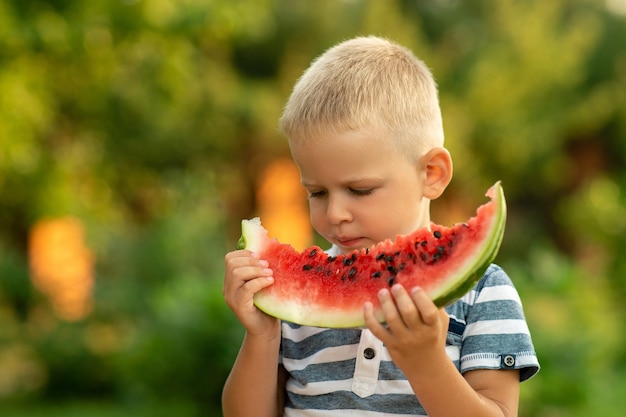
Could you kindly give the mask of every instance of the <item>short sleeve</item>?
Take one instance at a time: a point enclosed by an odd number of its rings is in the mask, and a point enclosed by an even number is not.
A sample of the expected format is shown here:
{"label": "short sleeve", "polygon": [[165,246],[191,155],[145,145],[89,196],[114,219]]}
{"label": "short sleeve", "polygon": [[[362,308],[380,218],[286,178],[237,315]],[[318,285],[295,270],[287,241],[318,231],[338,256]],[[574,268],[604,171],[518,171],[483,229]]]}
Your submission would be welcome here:
{"label": "short sleeve", "polygon": [[519,294],[507,274],[498,265],[491,265],[476,286],[452,307],[449,311],[456,321],[464,324],[460,348],[459,367],[461,372],[477,369],[516,369],[520,371],[520,381],[527,380],[538,372],[540,367],[523,310]]}

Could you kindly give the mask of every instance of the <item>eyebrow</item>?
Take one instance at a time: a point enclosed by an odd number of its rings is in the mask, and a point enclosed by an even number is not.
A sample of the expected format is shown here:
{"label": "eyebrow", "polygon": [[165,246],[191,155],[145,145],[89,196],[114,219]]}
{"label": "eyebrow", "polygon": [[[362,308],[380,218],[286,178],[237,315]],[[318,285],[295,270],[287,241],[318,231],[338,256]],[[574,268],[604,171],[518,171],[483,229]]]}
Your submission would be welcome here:
{"label": "eyebrow", "polygon": [[[342,185],[351,185],[372,182],[381,181],[385,178],[378,176],[373,176],[369,177],[357,177],[350,179],[341,182]],[[301,182],[302,186],[307,187],[315,187],[320,185],[313,183],[307,182],[304,178]]]}

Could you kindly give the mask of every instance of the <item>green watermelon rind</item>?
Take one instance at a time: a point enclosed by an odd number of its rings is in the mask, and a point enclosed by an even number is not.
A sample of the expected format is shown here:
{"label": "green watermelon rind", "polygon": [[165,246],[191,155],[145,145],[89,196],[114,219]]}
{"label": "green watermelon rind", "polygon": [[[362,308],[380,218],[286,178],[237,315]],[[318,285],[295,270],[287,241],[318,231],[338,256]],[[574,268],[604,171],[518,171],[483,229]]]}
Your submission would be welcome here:
{"label": "green watermelon rind", "polygon": [[[506,204],[503,189],[499,181],[485,193],[495,205],[493,214],[490,218],[490,225],[485,226],[490,231],[481,241],[481,246],[468,256],[468,263],[459,269],[458,273],[449,276],[438,287],[429,289],[427,293],[438,307],[443,307],[451,304],[467,293],[483,275],[486,270],[497,255],[503,236],[506,222]],[[293,323],[311,326],[342,328],[362,327],[364,323],[363,311],[347,313],[338,307],[336,311],[330,310],[318,311],[302,305],[298,299],[281,300],[279,305],[274,297],[262,291],[254,295],[254,302],[256,307],[268,314]],[[259,218],[242,221],[242,236],[237,245],[237,249],[245,249],[255,252],[261,252],[269,240],[278,243],[277,239],[269,239],[267,230],[263,228]],[[382,312],[376,311],[377,318],[383,322]],[[294,255],[299,254],[294,249]]]}
{"label": "green watermelon rind", "polygon": [[242,220],[241,224],[242,226],[242,234],[236,245],[236,249],[240,250],[244,249],[254,252],[260,251],[261,246],[265,239],[269,239],[267,230],[262,227],[260,217],[256,217],[248,220]]}
{"label": "green watermelon rind", "polygon": [[[496,226],[484,241],[486,246],[481,255],[475,259],[475,261],[465,269],[458,273],[456,277],[450,277],[447,281],[457,285],[446,288],[442,287],[439,293],[432,291],[429,294],[438,307],[444,307],[452,304],[468,292],[483,275],[498,253],[504,234],[507,213],[504,192],[499,180],[494,186],[489,189],[486,195],[490,197],[496,206],[495,215],[491,221]],[[462,271],[475,271],[469,273]]]}

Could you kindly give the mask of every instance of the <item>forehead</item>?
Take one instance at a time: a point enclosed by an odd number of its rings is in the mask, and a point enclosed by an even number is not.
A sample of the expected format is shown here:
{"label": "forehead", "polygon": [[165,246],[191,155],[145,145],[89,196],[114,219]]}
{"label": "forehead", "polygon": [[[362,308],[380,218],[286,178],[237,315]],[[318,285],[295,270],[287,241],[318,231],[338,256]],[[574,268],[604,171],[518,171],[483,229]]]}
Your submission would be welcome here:
{"label": "forehead", "polygon": [[[410,159],[418,158],[431,148],[438,145],[427,139],[428,135],[416,126],[410,129],[393,129],[384,124],[372,120],[359,123],[357,127],[349,127],[329,122],[326,127],[316,126],[311,126],[292,132],[293,136],[287,138],[293,154],[296,148],[304,148],[311,150],[319,148],[330,149],[338,149],[342,146],[350,147],[371,146],[383,153],[396,151]],[[343,154],[352,153],[347,148]],[[346,140],[340,144],[340,140]]]}
{"label": "forehead", "polygon": [[401,164],[409,164],[409,159],[390,144],[388,138],[380,137],[378,133],[372,131],[362,130],[338,134],[321,135],[312,140],[298,141],[290,144],[293,157],[300,170],[303,182],[309,184],[313,184],[325,182],[348,182],[368,178],[381,178],[398,169]]}

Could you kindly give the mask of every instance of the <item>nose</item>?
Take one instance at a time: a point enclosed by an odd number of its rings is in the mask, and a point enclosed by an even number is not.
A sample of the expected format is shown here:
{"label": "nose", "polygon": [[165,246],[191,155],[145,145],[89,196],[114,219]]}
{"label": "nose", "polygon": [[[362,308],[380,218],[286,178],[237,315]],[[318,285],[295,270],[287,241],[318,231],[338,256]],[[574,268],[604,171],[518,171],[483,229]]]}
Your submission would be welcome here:
{"label": "nose", "polygon": [[333,225],[337,225],[343,222],[352,221],[352,216],[351,211],[349,207],[349,202],[337,195],[334,196],[330,195],[327,202],[326,213],[326,219],[328,223]]}

